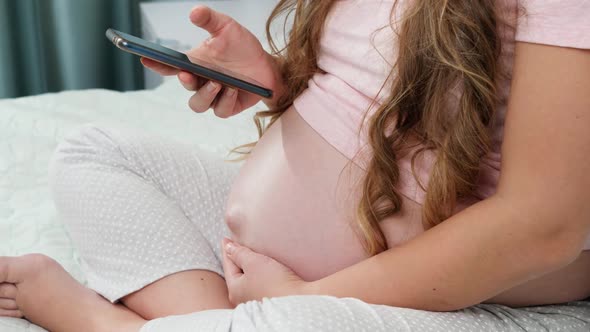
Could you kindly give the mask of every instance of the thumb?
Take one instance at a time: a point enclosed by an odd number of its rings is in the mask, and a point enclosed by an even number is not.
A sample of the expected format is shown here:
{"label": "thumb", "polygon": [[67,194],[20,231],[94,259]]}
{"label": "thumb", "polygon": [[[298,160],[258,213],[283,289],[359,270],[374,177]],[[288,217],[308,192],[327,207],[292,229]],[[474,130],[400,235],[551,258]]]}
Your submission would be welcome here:
{"label": "thumb", "polygon": [[255,260],[262,256],[254,252],[250,249],[246,247],[240,245],[230,240],[225,243],[224,246],[225,252],[228,258],[232,261],[235,266],[245,272],[252,264]]}
{"label": "thumb", "polygon": [[200,5],[195,7],[190,14],[190,18],[191,22],[197,26],[206,30],[212,35],[216,34],[234,20],[230,17],[213,10],[208,7]]}
{"label": "thumb", "polygon": [[227,249],[229,243],[231,243],[231,240],[225,237],[222,241],[223,261],[222,259],[223,267],[226,279],[227,280],[239,277],[243,274],[241,268],[234,263],[229,256]]}

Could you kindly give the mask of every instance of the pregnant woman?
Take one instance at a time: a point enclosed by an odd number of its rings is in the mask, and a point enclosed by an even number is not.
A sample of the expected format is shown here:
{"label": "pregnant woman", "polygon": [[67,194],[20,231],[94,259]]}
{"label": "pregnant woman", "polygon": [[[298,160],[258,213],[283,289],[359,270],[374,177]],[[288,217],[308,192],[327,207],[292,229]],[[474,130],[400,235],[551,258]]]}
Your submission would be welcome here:
{"label": "pregnant woman", "polygon": [[[590,1],[449,0],[445,1],[331,0],[327,1],[281,0],[268,22],[290,11],[294,21],[285,49],[268,55],[252,34],[226,15],[196,6],[189,18],[212,36],[189,54],[253,78],[275,91],[274,98],[264,101],[271,110],[258,116],[270,120],[265,128],[260,123],[261,140],[241,149],[248,153],[245,164],[228,163],[193,148],[139,133],[89,126],[69,138],[59,147],[51,166],[52,188],[56,205],[82,258],[81,262],[88,279],[88,289],[77,283],[55,262],[42,255],[0,258],[0,315],[24,317],[53,331],[150,331],[159,317],[197,312],[195,330],[230,328],[237,330],[251,328],[284,330],[337,329],[338,320],[350,318],[350,330],[395,328],[396,317],[411,312],[416,330],[479,329],[467,310],[448,315],[433,312],[405,310],[400,307],[434,311],[454,311],[485,302],[518,307],[584,300],[590,293],[590,187]],[[196,113],[212,109],[221,118],[232,116],[260,101],[256,96],[197,79],[193,76],[143,58],[144,65],[164,75],[177,75],[185,88],[195,92],[188,103]],[[590,326],[590,308],[581,302],[567,314],[554,313],[538,323],[545,327],[575,328],[558,322],[572,316],[582,331]],[[248,301],[289,295],[310,295],[259,302]],[[515,327],[524,328],[532,321],[529,315]],[[238,320],[239,313],[249,312],[251,321]],[[498,315],[485,324],[491,330]]]}

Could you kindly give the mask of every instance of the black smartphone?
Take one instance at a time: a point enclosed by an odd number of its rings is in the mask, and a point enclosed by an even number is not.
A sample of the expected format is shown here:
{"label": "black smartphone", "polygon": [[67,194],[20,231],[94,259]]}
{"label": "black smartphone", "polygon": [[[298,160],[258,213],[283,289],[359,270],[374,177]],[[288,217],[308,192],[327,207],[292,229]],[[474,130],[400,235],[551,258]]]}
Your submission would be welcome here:
{"label": "black smartphone", "polygon": [[273,91],[262,86],[254,80],[248,77],[232,72],[228,70],[192,57],[190,58],[185,54],[119,31],[110,28],[106,32],[106,37],[116,46],[120,49],[139,56],[148,58],[166,65],[186,71],[209,80],[215,81],[223,85],[231,87],[258,95],[265,98],[271,98]]}

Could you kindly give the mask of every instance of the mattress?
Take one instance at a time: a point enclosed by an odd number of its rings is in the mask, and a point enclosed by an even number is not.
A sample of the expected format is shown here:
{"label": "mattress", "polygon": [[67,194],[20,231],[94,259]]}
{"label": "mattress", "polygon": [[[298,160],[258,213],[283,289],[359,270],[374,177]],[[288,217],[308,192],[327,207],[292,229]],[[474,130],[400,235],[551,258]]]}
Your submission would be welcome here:
{"label": "mattress", "polygon": [[[254,111],[264,108],[260,104],[241,114],[226,120],[215,117],[212,113],[198,114],[191,112],[187,105],[189,94],[174,80],[170,80],[155,90],[123,93],[103,90],[72,91],[17,99],[0,100],[0,256],[14,256],[29,253],[43,253],[56,259],[79,281],[84,284],[86,280],[80,268],[79,258],[58,218],[48,192],[47,167],[52,152],[63,137],[81,125],[91,123],[144,130],[183,142],[187,142],[223,156],[233,147],[256,139],[256,130],[251,119]],[[141,330],[147,332],[192,331],[242,331],[267,330],[316,331],[320,330],[419,331],[479,330],[484,325],[488,331],[587,331],[590,324],[590,302],[579,302],[556,306],[515,309],[497,305],[480,305],[452,313],[434,313],[408,309],[369,305],[353,299],[287,297],[250,302],[240,305],[235,311],[217,310],[181,316],[174,316],[151,321]],[[0,318],[0,332],[44,332],[45,330],[22,319]]]}
{"label": "mattress", "polygon": [[[260,105],[229,119],[219,119],[211,111],[200,115],[189,110],[187,104],[190,94],[179,85],[176,80],[170,79],[157,89],[126,93],[104,90],[73,91],[14,99],[0,100],[0,256],[16,256],[29,253],[43,253],[55,259],[81,283],[85,283],[85,278],[79,266],[79,258],[58,218],[48,190],[47,165],[53,151],[62,138],[79,126],[90,123],[138,128],[183,142],[188,142],[225,157],[232,147],[249,142],[256,138],[256,130],[252,120],[253,113],[264,106]],[[0,318],[0,332],[45,331],[21,319]]]}

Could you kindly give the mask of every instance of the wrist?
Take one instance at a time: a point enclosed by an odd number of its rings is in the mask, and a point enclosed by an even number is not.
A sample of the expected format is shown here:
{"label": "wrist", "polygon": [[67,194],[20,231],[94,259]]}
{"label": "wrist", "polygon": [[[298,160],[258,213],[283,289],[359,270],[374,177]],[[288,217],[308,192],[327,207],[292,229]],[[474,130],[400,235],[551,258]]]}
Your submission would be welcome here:
{"label": "wrist", "polygon": [[266,52],[266,57],[269,64],[272,69],[273,74],[273,78],[274,84],[270,88],[273,92],[272,98],[263,98],[262,100],[270,109],[274,108],[279,100],[286,90],[286,86],[282,76],[280,62],[280,56],[274,56]]}

